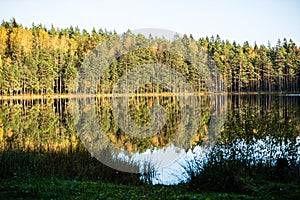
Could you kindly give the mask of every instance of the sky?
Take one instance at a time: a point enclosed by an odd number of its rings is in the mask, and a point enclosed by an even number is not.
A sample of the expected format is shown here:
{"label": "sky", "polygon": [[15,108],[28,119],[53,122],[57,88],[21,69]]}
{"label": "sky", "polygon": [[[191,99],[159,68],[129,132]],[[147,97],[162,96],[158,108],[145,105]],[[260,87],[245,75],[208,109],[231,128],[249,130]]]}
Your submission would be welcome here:
{"label": "sky", "polygon": [[158,28],[171,30],[183,34],[192,34],[195,39],[208,36],[209,37],[219,35],[222,40],[236,41],[238,43],[242,44],[246,41],[253,45],[254,43],[267,45],[269,41],[272,46],[276,44],[278,40],[283,38],[292,39],[299,47],[300,43],[300,1],[296,0],[208,0],[204,1],[200,0],[125,0],[108,0],[104,1],[82,0],[6,0],[0,0],[0,20],[8,21],[14,18],[25,27],[31,27],[32,23],[45,25],[48,30],[52,26],[60,28],[66,28],[71,26],[91,31],[93,27],[109,31],[116,31],[121,34],[129,29],[132,30],[144,28]]}

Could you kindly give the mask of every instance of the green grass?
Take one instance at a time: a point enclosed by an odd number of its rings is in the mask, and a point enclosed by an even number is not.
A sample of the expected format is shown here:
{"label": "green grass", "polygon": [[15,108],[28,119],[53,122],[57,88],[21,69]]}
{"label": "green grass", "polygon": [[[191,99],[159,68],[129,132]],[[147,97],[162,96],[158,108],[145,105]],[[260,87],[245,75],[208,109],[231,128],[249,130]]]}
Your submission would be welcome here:
{"label": "green grass", "polygon": [[51,178],[33,178],[28,179],[20,178],[12,178],[8,179],[2,179],[0,187],[0,199],[153,199],[232,199],[299,199],[300,195],[299,183],[291,182],[293,183],[263,182],[257,182],[251,186],[256,187],[256,191],[251,194],[236,194],[220,193],[190,189],[187,184],[182,184],[175,186],[149,185],[135,186],[107,183],[96,181],[80,181]]}

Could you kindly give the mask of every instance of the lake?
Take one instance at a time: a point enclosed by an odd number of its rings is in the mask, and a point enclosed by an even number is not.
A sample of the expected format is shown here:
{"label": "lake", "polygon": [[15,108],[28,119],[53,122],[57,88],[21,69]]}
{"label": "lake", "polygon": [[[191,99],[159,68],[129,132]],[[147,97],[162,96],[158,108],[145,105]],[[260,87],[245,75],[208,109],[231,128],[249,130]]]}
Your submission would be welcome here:
{"label": "lake", "polygon": [[250,165],[262,164],[268,166],[275,166],[277,158],[286,158],[290,164],[300,165],[300,95],[292,95],[262,94],[260,95],[232,95],[198,96],[194,99],[185,96],[181,97],[175,95],[137,96],[132,96],[124,100],[120,97],[75,98],[65,99],[4,100],[0,100],[0,166],[2,176],[48,176],[55,175],[72,178],[82,178],[97,179],[105,175],[112,179],[120,172],[139,173],[153,183],[173,184],[189,180],[188,170],[205,164],[211,158],[243,161]]}

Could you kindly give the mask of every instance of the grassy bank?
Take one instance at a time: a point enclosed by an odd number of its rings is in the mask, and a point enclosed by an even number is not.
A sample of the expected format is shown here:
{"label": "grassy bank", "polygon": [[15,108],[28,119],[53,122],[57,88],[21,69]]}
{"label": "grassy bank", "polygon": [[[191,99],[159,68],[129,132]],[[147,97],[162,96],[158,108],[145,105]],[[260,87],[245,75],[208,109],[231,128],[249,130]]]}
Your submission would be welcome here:
{"label": "grassy bank", "polygon": [[80,181],[51,178],[41,178],[27,179],[14,177],[16,178],[4,179],[1,180],[0,191],[0,199],[299,199],[300,191],[299,183],[291,182],[287,183],[273,182],[262,182],[257,180],[252,184],[258,184],[255,192],[248,194],[220,193],[212,192],[205,190],[191,190],[188,185],[184,184],[174,186],[148,185],[136,186],[116,184],[91,181]]}
{"label": "grassy bank", "polygon": [[206,165],[203,171],[199,174],[194,174],[190,171],[191,178],[188,183],[184,183],[174,186],[151,185],[139,180],[139,174],[129,174],[118,172],[110,168],[104,166],[94,158],[90,158],[88,153],[76,154],[57,154],[41,153],[36,155],[31,153],[26,153],[6,152],[1,154],[0,159],[0,199],[300,199],[300,182],[299,175],[296,170],[291,170],[278,171],[276,167],[259,167],[252,169],[237,161],[225,161],[221,163],[213,165]]}

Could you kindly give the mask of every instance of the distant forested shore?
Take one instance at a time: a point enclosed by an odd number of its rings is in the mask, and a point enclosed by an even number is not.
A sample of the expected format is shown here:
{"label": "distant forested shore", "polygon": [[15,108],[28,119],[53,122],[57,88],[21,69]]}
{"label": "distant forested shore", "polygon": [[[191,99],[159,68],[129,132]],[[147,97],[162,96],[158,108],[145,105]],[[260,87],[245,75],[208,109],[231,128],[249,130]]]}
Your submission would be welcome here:
{"label": "distant forested shore", "polygon": [[[220,73],[220,79],[225,83],[227,92],[300,92],[300,48],[290,39],[279,39],[275,46],[267,45],[251,45],[246,41],[242,44],[222,40],[219,36],[205,37],[197,40],[190,36],[186,35],[172,42],[151,37],[147,38],[142,35],[134,35],[130,30],[120,36],[115,32],[110,32],[94,29],[90,32],[72,26],[64,29],[52,28],[48,30],[41,25],[33,25],[29,28],[25,28],[13,19],[8,22],[2,21],[0,28],[0,96],[31,95],[58,94],[67,94],[76,91],[78,86],[76,83],[81,65],[86,56],[100,43],[111,37],[118,37],[124,41],[122,45],[134,45],[143,43],[156,44],[156,48],[145,48],[133,53],[120,56],[111,65],[101,78],[99,88],[99,93],[111,93],[114,85],[127,70],[147,63],[158,63],[170,65],[186,77],[189,82],[198,92],[207,91],[201,76],[187,60],[161,52],[159,45],[163,44],[171,48],[183,48],[192,55],[197,55],[200,49],[206,51],[214,61]],[[150,83],[144,86],[140,92],[169,92],[159,89]]]}

